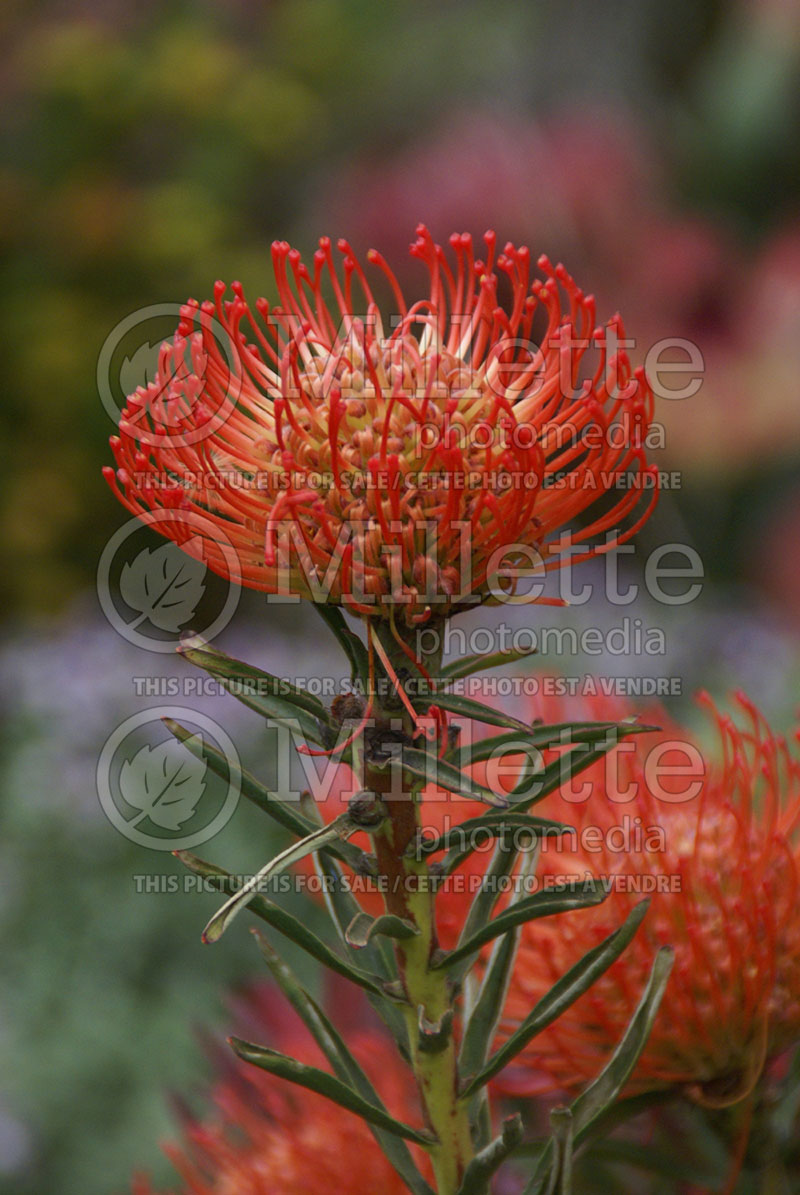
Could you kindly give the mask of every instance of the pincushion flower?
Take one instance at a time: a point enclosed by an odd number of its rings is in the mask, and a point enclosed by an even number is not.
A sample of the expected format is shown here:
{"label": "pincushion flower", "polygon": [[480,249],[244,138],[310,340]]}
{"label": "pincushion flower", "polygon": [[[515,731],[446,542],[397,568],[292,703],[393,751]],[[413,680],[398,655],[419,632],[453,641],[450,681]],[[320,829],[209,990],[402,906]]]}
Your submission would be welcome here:
{"label": "pincushion flower", "polygon": [[[753,705],[739,694],[737,718],[719,713],[705,695],[700,700],[715,717],[717,750],[703,759],[692,737],[660,716],[663,734],[629,741],[612,754],[613,770],[600,763],[574,783],[588,782],[588,794],[575,804],[562,793],[542,803],[537,809],[574,825],[579,835],[567,852],[544,844],[540,874],[606,875],[613,886],[605,903],[554,923],[534,921],[523,928],[517,966],[510,986],[503,1031],[512,1031],[544,993],[573,964],[624,920],[634,901],[650,890],[652,903],[638,934],[612,968],[552,1026],[539,1035],[496,1082],[505,1092],[529,1095],[546,1087],[573,1088],[593,1079],[612,1052],[639,998],[658,946],[671,943],[675,951],[675,966],[654,1027],[633,1075],[631,1091],[677,1085],[699,1102],[716,1107],[739,1101],[754,1087],[767,1060],[800,1039],[800,760],[796,749],[772,731]],[[613,719],[626,712],[617,702],[598,701],[590,715]],[[659,755],[662,768],[676,765],[683,773],[655,780],[654,761]]]}
{"label": "pincushion flower", "polygon": [[[201,1119],[184,1117],[183,1143],[169,1145],[164,1149],[180,1177],[180,1186],[169,1195],[327,1195],[331,1192],[349,1192],[353,1195],[402,1195],[408,1189],[385,1157],[364,1121],[323,1097],[225,1056],[225,1074],[213,1088],[214,1112]],[[418,1117],[413,1082],[391,1042],[380,1033],[362,1028],[349,1032],[347,1044],[378,1085],[385,1100],[398,1116]],[[256,1033],[275,1035],[277,1014],[279,1045],[305,1062],[320,1065],[321,1056],[300,1024],[281,1016],[271,991],[255,987],[251,993]],[[131,1195],[157,1195],[149,1180],[141,1175],[133,1178]]]}
{"label": "pincushion flower", "polygon": [[[477,259],[470,235],[451,236],[449,256],[422,225],[410,250],[429,274],[425,295],[409,304],[387,262],[375,250],[366,254],[373,282],[346,241],[338,241],[341,263],[336,266],[330,240],[323,237],[310,269],[285,241],[272,248],[278,306],[259,298],[251,309],[239,284],[216,284],[214,302],[187,302],[175,338],[162,346],[157,377],[130,396],[111,443],[117,467],[105,472],[117,496],[134,514],[169,511],[153,525],[224,576],[231,574],[223,541],[236,551],[244,584],[259,590],[337,603],[366,618],[398,612],[408,626],[505,593],[514,564],[545,570],[601,552],[631,538],[655,503],[657,475],[645,458],[653,397],[643,372],[630,370],[620,316],[596,328],[594,299],[582,292],[564,268],[541,256],[534,274],[529,249],[508,244],[498,253],[495,233],[486,233],[486,259]],[[388,293],[391,318],[380,311],[372,285]],[[199,517],[219,530],[220,543],[197,531]]]}

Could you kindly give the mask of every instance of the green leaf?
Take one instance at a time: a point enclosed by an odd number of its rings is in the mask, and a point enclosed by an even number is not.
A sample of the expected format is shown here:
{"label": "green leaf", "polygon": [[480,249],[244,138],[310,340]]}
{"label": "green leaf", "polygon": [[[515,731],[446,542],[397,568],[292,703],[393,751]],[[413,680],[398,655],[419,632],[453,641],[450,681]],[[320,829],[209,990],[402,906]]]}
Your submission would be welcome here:
{"label": "green leaf", "polygon": [[[369,993],[383,997],[384,991],[380,979],[363,971],[338,955],[299,919],[261,894],[255,894],[247,905],[250,911],[304,950],[324,966],[351,981]],[[217,891],[230,894],[237,890],[232,875],[224,869],[201,859],[187,851],[175,851],[175,856],[191,871],[201,876]]]}
{"label": "green leaf", "polygon": [[[370,942],[364,949],[357,952],[346,942],[346,930],[357,915],[364,911],[348,886],[337,862],[324,852],[318,852],[314,857],[316,870],[321,879],[326,906],[342,942],[349,954],[374,972],[389,990],[396,980],[397,975],[393,952],[389,944],[381,938]],[[403,1012],[394,1001],[370,995],[370,1003],[386,1025],[404,1058],[410,1058],[407,1024]]]}
{"label": "green leaf", "polygon": [[475,1156],[468,1165],[457,1195],[487,1195],[489,1181],[521,1139],[523,1129],[521,1117],[518,1113],[504,1120],[501,1134]]}
{"label": "green leaf", "polygon": [[459,943],[454,949],[432,964],[433,969],[448,969],[464,959],[477,954],[487,942],[525,922],[599,904],[606,898],[607,892],[603,886],[594,881],[579,881],[536,893],[505,909],[465,941]]}
{"label": "green leaf", "polygon": [[324,746],[322,726],[333,728],[329,713],[318,700],[285,681],[206,647],[193,647],[196,637],[192,637],[178,649],[188,661],[208,672],[229,692],[238,700],[261,716],[300,734],[308,741]]}
{"label": "green leaf", "polygon": [[232,1036],[228,1041],[238,1057],[272,1074],[285,1079],[297,1085],[322,1095],[342,1107],[356,1114],[369,1123],[406,1140],[428,1147],[435,1143],[435,1138],[427,1131],[416,1129],[395,1119],[384,1110],[361,1095],[349,1085],[328,1072],[303,1064],[276,1051]]}
{"label": "green leaf", "polygon": [[[465,999],[465,1027],[458,1060],[458,1075],[467,1076],[477,1073],[484,1065],[502,1012],[517,952],[521,927],[515,927],[495,940],[477,995],[469,1010]],[[481,1088],[471,1101],[470,1118],[477,1146],[488,1144],[491,1133],[491,1117],[486,1090]],[[528,851],[523,857],[520,877],[523,881],[529,876],[534,874],[539,854],[537,849]],[[514,904],[524,898],[524,886],[522,883],[510,902]]]}
{"label": "green leaf", "polygon": [[289,867],[337,838],[345,838],[359,829],[347,813],[343,813],[328,825],[319,829],[281,852],[247,881],[240,890],[232,895],[209,921],[202,935],[204,943],[212,943],[218,940],[241,910],[247,906],[253,893],[269,878],[278,875]]}
{"label": "green leaf", "polygon": [[613,738],[615,744],[628,735],[653,732],[659,728],[631,722],[614,723],[610,722],[580,722],[531,726],[524,732],[517,730],[491,736],[458,746],[447,753],[446,759],[459,769],[494,758],[501,758],[508,754],[523,754],[555,747],[567,747],[571,745],[588,744]]}
{"label": "green leaf", "polygon": [[[207,763],[211,770],[226,781],[239,786],[242,795],[281,825],[299,837],[305,837],[317,828],[299,809],[270,791],[248,772],[237,765],[200,736],[191,732],[168,716],[161,719],[171,734],[181,742],[193,755]],[[340,840],[329,843],[324,849],[339,858],[358,873],[363,874],[369,870],[369,857],[365,851],[350,842]]]}
{"label": "green leaf", "polygon": [[[593,1122],[590,1130],[583,1140],[594,1139],[599,1135],[606,1136],[623,1124],[647,1111],[658,1109],[682,1099],[679,1087],[644,1092],[618,1100],[611,1105]],[[539,1146],[543,1149],[544,1143],[540,1142]]]}
{"label": "green leaf", "polygon": [[[534,817],[512,808],[498,812],[491,812],[468,819],[440,834],[431,836],[420,835],[408,852],[419,860],[442,850],[449,850],[450,854],[442,864],[442,870],[448,874],[462,861],[491,838],[498,838],[508,830],[529,830],[532,840],[577,833],[573,827],[553,820]],[[450,856],[458,862],[451,865],[448,861]]]}
{"label": "green leaf", "polygon": [[313,603],[313,607],[335,636],[346,655],[351,667],[351,679],[360,681],[364,694],[367,689],[369,671],[368,654],[364,643],[348,626],[341,610],[329,604]]}
{"label": "green leaf", "polygon": [[540,1000],[517,1029],[481,1070],[471,1078],[463,1094],[467,1099],[509,1064],[529,1043],[535,1036],[561,1016],[621,955],[635,935],[649,907],[649,900],[643,900],[635,907],[621,926],[573,965]]}
{"label": "green leaf", "polygon": [[506,728],[510,728],[523,733],[529,733],[533,727],[490,706],[485,705],[466,697],[446,692],[437,692],[429,695],[412,704],[426,709],[432,704],[451,713],[490,725]]}
{"label": "green leaf", "polygon": [[407,939],[418,934],[419,930],[413,923],[391,914],[385,914],[376,918],[362,911],[356,915],[345,932],[345,939],[348,945],[356,949],[362,949],[367,946],[373,937],[382,935],[394,939]]}
{"label": "green leaf", "polygon": [[452,1039],[454,1012],[452,1007],[448,1008],[434,1021],[429,1020],[425,1014],[424,1006],[420,1004],[418,1008],[417,1026],[418,1030],[418,1048],[421,1053],[430,1054],[441,1053],[449,1044]]}
{"label": "green leaf", "polygon": [[[516,926],[496,939],[479,988],[478,995],[465,1028],[459,1055],[459,1072],[465,1076],[474,1075],[483,1067],[503,1009],[519,941],[520,927]],[[465,1098],[472,1092],[467,1091]]]}
{"label": "green leaf", "polygon": [[648,1039],[674,963],[674,950],[666,945],[658,951],[643,995],[623,1038],[609,1062],[598,1077],[571,1105],[575,1127],[576,1145],[580,1143],[591,1124],[615,1100],[629,1078]]}
{"label": "green leaf", "polygon": [[[469,941],[478,933],[484,931],[499,900],[504,882],[515,868],[519,854],[517,847],[510,843],[508,834],[501,833],[481,881],[481,886],[474,896],[463,924],[456,949]],[[466,953],[462,964],[453,976],[454,982],[459,983],[470,969],[475,959]]]}
{"label": "green leaf", "polygon": [[224,679],[237,682],[254,682],[264,696],[279,697],[304,710],[323,721],[330,721],[330,713],[321,700],[287,679],[282,678],[232,657],[210,645],[198,635],[191,635],[183,639],[177,650],[185,658],[195,665]]}
{"label": "green leaf", "polygon": [[573,1151],[574,1120],[571,1108],[563,1105],[558,1105],[551,1110],[550,1117],[554,1155],[547,1195],[572,1195]]}
{"label": "green leaf", "polygon": [[541,773],[526,776],[509,795],[511,806],[516,810],[527,810],[552,793],[562,788],[574,777],[600,759],[619,744],[615,740],[577,746],[549,763]]}
{"label": "green leaf", "polygon": [[442,678],[451,680],[468,676],[481,671],[514,663],[538,653],[536,647],[527,649],[500,651],[482,654],[473,654],[463,657],[444,666],[441,671]]}
{"label": "green leaf", "polygon": [[[589,1135],[595,1122],[606,1113],[628,1080],[645,1045],[664,993],[674,961],[674,951],[669,947],[662,947],[657,953],[646,988],[622,1039],[611,1058],[597,1078],[571,1105],[574,1129],[574,1145],[576,1149]],[[551,1163],[554,1144],[550,1141],[522,1195],[538,1195],[542,1191],[544,1178]]]}
{"label": "green leaf", "polygon": [[508,798],[481,785],[433,754],[413,748],[401,747],[401,756],[403,768],[426,783],[430,783],[463,797],[481,801],[494,807],[506,808],[509,803]]}
{"label": "green leaf", "polygon": [[[315,856],[315,866],[322,882],[322,889],[329,914],[347,951],[355,957],[357,951],[347,942],[347,930],[356,918],[364,911],[352,891],[336,861],[321,852]],[[358,952],[360,961],[368,960],[368,965],[387,982],[395,981],[396,975],[391,948],[382,940],[373,941]]]}
{"label": "green leaf", "polygon": [[[306,991],[288,966],[273,949],[263,934],[254,931],[260,950],[274,978],[311,1033],[339,1079],[347,1083],[366,1100],[388,1114],[387,1110],[365,1072],[352,1054],[341,1036],[321,1008]],[[393,1135],[373,1125],[371,1130],[383,1152],[414,1195],[432,1195],[431,1189],[418,1170],[405,1143]]]}

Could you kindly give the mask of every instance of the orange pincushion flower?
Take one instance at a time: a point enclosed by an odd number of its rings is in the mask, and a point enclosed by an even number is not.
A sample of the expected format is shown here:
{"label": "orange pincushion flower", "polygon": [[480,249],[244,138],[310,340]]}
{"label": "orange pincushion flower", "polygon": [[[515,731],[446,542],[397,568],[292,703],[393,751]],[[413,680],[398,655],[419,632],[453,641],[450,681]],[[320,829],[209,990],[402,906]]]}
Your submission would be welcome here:
{"label": "orange pincushion flower", "polygon": [[[166,1146],[166,1153],[179,1175],[182,1184],[171,1195],[313,1195],[347,1191],[355,1195],[403,1195],[408,1188],[388,1162],[363,1119],[320,1096],[225,1055],[226,1076],[213,1089],[216,1112],[201,1121],[186,1118],[183,1144]],[[348,1033],[348,1046],[378,1087],[388,1107],[396,1115],[415,1122],[420,1117],[413,1082],[391,1041],[380,1033],[361,1029]],[[325,1061],[298,1022],[279,1031],[281,1049],[309,1064],[325,1066]],[[273,993],[254,989],[252,999],[265,1005],[256,1015],[261,1022],[267,1014],[274,1038],[275,1018],[286,1014],[274,1007]],[[157,1195],[149,1180],[138,1175],[132,1182],[131,1195]],[[421,1151],[416,1151],[423,1172],[430,1172]],[[264,1023],[256,1033],[264,1034]]]}
{"label": "orange pincushion flower", "polygon": [[[524,927],[502,1032],[512,1031],[544,993],[572,965],[621,923],[639,894],[655,887],[651,906],[636,937],[613,967],[551,1027],[539,1035],[496,1082],[504,1091],[524,1095],[548,1087],[572,1088],[595,1077],[619,1040],[639,998],[659,944],[672,944],[676,961],[656,1023],[632,1078],[632,1091],[679,1084],[698,1101],[721,1106],[744,1097],[759,1078],[766,1060],[800,1039],[800,906],[797,901],[800,860],[800,759],[743,695],[738,695],[739,718],[719,714],[705,694],[699,700],[713,711],[719,739],[717,758],[703,760],[692,738],[674,725],[658,736],[642,736],[615,750],[616,772],[597,765],[574,783],[589,779],[589,797],[572,805],[561,792],[536,809],[576,826],[578,838],[567,852],[544,849],[540,874],[573,873],[618,877],[605,903],[554,922],[536,921]],[[627,712],[617,703],[600,701],[589,716],[613,720]],[[656,780],[655,762],[676,766],[685,772]]]}
{"label": "orange pincushion flower", "polygon": [[[430,281],[425,297],[409,305],[387,263],[375,250],[366,255],[380,285],[392,295],[393,319],[382,316],[364,269],[346,241],[338,241],[342,268],[335,267],[330,240],[323,237],[310,270],[284,241],[272,245],[279,306],[259,298],[251,311],[237,282],[230,300],[218,282],[214,302],[187,302],[174,340],[162,346],[157,378],[130,396],[111,446],[118,466],[105,474],[124,505],[136,515],[167,508],[156,528],[229,577],[231,548],[237,554],[243,583],[255,589],[344,604],[363,617],[382,615],[392,603],[410,625],[489,597],[497,572],[517,564],[545,569],[605,551],[633,535],[655,504],[657,475],[645,459],[645,441],[652,417],[652,394],[642,370],[631,371],[620,317],[595,328],[595,304],[562,268],[541,257],[534,277],[528,248],[508,245],[497,255],[495,233],[486,233],[486,260],[476,260],[471,236],[453,235],[450,257],[422,225],[410,252],[426,266]],[[591,508],[593,516],[572,537],[555,535]],[[219,530],[220,544],[198,530],[198,520]]]}

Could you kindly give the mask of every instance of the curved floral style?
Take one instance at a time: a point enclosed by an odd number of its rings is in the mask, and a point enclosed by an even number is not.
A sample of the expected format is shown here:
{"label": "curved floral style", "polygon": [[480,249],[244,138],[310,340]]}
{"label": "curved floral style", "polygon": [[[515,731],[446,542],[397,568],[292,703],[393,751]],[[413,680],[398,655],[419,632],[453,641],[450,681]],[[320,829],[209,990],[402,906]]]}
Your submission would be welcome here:
{"label": "curved floral style", "polygon": [[[213,1088],[215,1111],[201,1119],[185,1118],[182,1142],[164,1147],[180,1178],[180,1184],[169,1195],[311,1195],[342,1191],[358,1195],[401,1195],[408,1190],[381,1151],[365,1121],[320,1096],[224,1056],[224,1075]],[[418,1116],[412,1079],[390,1041],[378,1032],[360,1029],[348,1033],[348,1045],[379,1087],[388,1105],[399,1115]],[[251,993],[256,1031],[275,1037],[275,1018],[285,1019],[278,1033],[279,1045],[307,1063],[320,1064],[322,1058],[298,1023],[289,1024],[270,990],[256,986]],[[156,1195],[155,1189],[144,1175],[134,1177],[130,1195]]]}
{"label": "curved floral style", "polygon": [[[633,902],[654,887],[651,907],[635,939],[609,971],[552,1026],[539,1035],[496,1082],[506,1093],[531,1094],[546,1087],[573,1088],[595,1077],[615,1047],[638,1000],[658,946],[668,942],[675,948],[675,966],[654,1028],[634,1072],[631,1091],[679,1084],[697,1101],[718,1107],[743,1099],[759,1078],[766,1060],[800,1039],[800,757],[784,738],[773,733],[751,702],[738,694],[738,717],[718,712],[706,695],[699,700],[714,715],[717,746],[699,768],[700,749],[692,736],[661,718],[664,733],[632,740],[587,774],[591,790],[576,804],[559,794],[537,808],[577,827],[578,839],[567,852],[544,849],[540,874],[589,873],[607,877],[614,886],[604,904],[552,923],[542,921],[525,924],[505,1012],[504,1033],[511,1032],[554,981],[624,919]],[[596,702],[592,716],[620,717],[620,703]],[[673,765],[684,771],[655,780],[655,750],[663,769]]]}
{"label": "curved floral style", "polygon": [[[564,268],[541,256],[533,273],[530,250],[507,243],[498,254],[496,234],[487,232],[485,259],[477,259],[471,236],[453,235],[449,255],[421,225],[410,251],[428,270],[427,294],[409,304],[384,257],[370,250],[373,284],[346,240],[337,242],[342,261],[337,268],[329,238],[322,238],[310,269],[285,241],[272,246],[278,305],[259,298],[251,310],[239,284],[216,284],[214,302],[187,302],[175,338],[162,346],[157,379],[130,396],[111,444],[118,467],[105,473],[121,502],[135,515],[165,508],[175,513],[156,528],[227,577],[231,566],[222,548],[197,534],[197,515],[210,519],[239,556],[243,584],[259,590],[338,603],[367,618],[397,609],[409,626],[452,612],[465,602],[503,597],[515,581],[502,571],[520,564],[543,571],[605,551],[633,536],[656,502],[657,473],[645,458],[653,397],[642,370],[631,371],[620,316],[597,328],[594,299],[582,292]],[[372,285],[389,296],[382,315]]]}

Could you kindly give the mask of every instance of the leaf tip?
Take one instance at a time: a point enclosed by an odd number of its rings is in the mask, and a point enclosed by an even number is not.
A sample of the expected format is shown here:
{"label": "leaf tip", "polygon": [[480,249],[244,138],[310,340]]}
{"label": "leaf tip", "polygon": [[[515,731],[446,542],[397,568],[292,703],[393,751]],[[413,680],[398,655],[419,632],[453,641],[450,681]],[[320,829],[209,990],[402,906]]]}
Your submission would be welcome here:
{"label": "leaf tip", "polygon": [[190,736],[190,732],[174,719],[168,716],[162,716],[161,720],[171,734],[178,740],[183,742]]}
{"label": "leaf tip", "polygon": [[176,650],[178,654],[183,654],[189,651],[195,650],[203,650],[209,646],[208,642],[203,636],[196,632],[188,629],[181,634]]}

